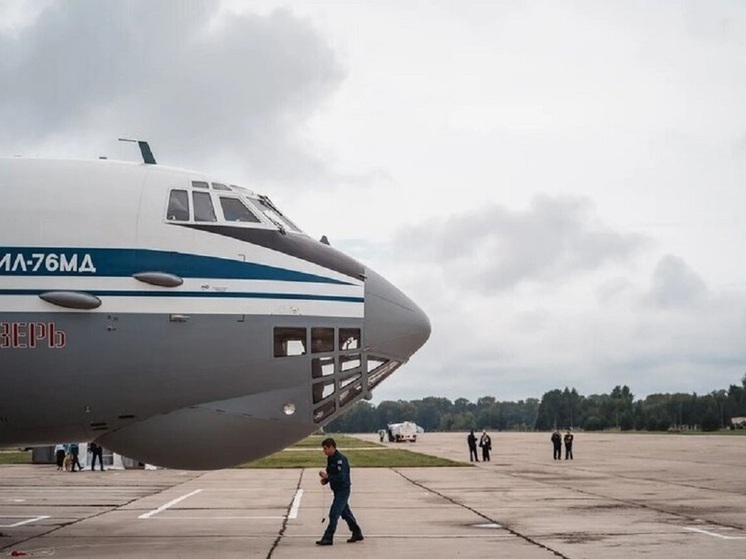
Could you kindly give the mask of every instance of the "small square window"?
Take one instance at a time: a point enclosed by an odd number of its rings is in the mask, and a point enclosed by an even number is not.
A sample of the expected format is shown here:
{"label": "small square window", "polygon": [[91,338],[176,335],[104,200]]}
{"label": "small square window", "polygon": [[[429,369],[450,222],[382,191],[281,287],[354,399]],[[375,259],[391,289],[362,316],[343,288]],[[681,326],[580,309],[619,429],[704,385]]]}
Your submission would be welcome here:
{"label": "small square window", "polygon": [[340,359],[340,372],[346,372],[361,368],[361,358],[359,354],[353,354],[355,355],[341,356]]}
{"label": "small square window", "polygon": [[313,418],[315,423],[319,423],[325,419],[333,414],[336,410],[336,402],[332,399],[315,409],[313,413]]}
{"label": "small square window", "polygon": [[322,382],[315,383],[312,388],[313,398],[313,402],[314,404],[318,403],[327,398],[333,394],[335,390],[335,383],[333,379]]}
{"label": "small square window", "polygon": [[340,406],[345,406],[355,400],[362,392],[362,384],[357,385],[352,387],[341,392],[339,398]]}
{"label": "small square window", "polygon": [[316,379],[321,377],[328,376],[334,373],[334,358],[330,357],[322,358],[317,357],[312,359],[311,365],[312,371],[312,378]]}
{"label": "small square window", "polygon": [[312,328],[311,333],[311,343],[312,353],[321,353],[334,351],[334,328]]}
{"label": "small square window", "polygon": [[274,357],[280,357],[300,355],[306,354],[306,328],[288,328],[278,327],[274,329]]}
{"label": "small square window", "polygon": [[357,381],[362,377],[362,373],[357,372],[352,374],[348,376],[340,377],[339,382],[339,387],[344,388],[353,383]]}
{"label": "small square window", "polygon": [[340,351],[344,351],[349,350],[361,348],[361,332],[359,328],[339,328],[339,347]]}

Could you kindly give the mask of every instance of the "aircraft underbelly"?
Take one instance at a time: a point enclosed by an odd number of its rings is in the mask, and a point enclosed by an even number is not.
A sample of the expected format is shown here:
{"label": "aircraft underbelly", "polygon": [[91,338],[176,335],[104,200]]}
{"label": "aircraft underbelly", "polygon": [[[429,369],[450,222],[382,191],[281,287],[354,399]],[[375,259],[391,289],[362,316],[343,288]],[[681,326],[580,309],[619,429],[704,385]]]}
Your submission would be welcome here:
{"label": "aircraft underbelly", "polygon": [[[295,388],[298,392],[293,401],[298,409],[297,419],[304,412],[311,418],[307,406],[310,395],[310,367],[307,355],[278,360],[272,357],[272,328],[278,325],[347,324],[351,321],[301,317],[214,315],[195,315],[180,323],[168,315],[120,314],[49,313],[4,315],[2,320],[17,324],[54,324],[54,331],[65,339],[59,347],[45,340],[36,340],[32,348],[27,334],[23,341],[26,346],[3,350],[0,380],[0,444],[13,444],[21,435],[26,443],[49,443],[71,438],[67,433],[85,433],[87,438],[94,438],[154,416],[201,404]],[[261,416],[249,407],[241,411]],[[274,411],[280,414],[281,406],[278,402]]]}

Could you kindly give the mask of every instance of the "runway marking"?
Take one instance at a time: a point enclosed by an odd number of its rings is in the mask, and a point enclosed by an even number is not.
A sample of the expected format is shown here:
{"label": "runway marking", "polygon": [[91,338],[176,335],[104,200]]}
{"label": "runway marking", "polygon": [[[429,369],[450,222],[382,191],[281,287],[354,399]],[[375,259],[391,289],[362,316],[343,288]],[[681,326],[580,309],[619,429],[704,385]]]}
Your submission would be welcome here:
{"label": "runway marking", "polygon": [[[510,539],[514,537],[511,534],[497,535],[491,533],[447,534],[429,534],[423,535],[401,534],[369,534],[365,533],[365,539],[403,539],[420,540],[443,539],[492,539],[496,538],[505,539]],[[318,537],[318,533],[310,533],[306,534],[301,534],[285,535],[284,538],[299,539],[308,539]]]}
{"label": "runway marking", "polygon": [[283,516],[216,516],[212,515],[208,516],[182,516],[167,516],[155,518],[150,518],[157,520],[282,520],[286,518],[283,514]]}
{"label": "runway marking", "polygon": [[706,530],[698,528],[688,527],[684,527],[685,530],[687,530],[700,533],[719,538],[729,540],[746,540],[746,536],[728,536],[720,534]]}
{"label": "runway marking", "polygon": [[158,508],[151,511],[143,514],[138,517],[140,519],[147,519],[151,518],[157,514],[166,510],[172,506],[188,498],[201,492],[202,490],[201,488],[196,490],[175,499]]}
{"label": "runway marking", "polygon": [[[292,502],[290,510],[287,516],[219,516],[185,516],[181,515],[162,517],[156,518],[160,520],[204,520],[208,519],[223,520],[274,520],[297,519],[303,494],[303,489],[298,489]],[[203,491],[203,489],[198,489],[175,499],[155,509],[143,514],[138,517],[140,519],[154,519],[156,515],[167,510],[171,507],[184,500]]]}
{"label": "runway marking", "polygon": [[288,515],[288,519],[295,519],[297,518],[300,505],[303,494],[303,489],[298,489],[292,503],[290,511]]}
{"label": "runway marking", "polygon": [[[12,528],[27,524],[32,523],[36,521],[46,519],[51,517],[46,515],[44,516],[30,517],[26,520],[18,522],[11,524],[0,524],[0,527],[5,528]],[[25,518],[22,516],[14,515],[6,518]]]}

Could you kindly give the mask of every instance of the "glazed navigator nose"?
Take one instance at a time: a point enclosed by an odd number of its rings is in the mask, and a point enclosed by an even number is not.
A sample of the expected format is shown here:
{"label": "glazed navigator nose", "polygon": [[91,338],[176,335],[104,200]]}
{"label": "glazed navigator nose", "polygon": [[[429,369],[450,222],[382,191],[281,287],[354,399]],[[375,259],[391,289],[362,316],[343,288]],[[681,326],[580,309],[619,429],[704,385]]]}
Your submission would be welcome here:
{"label": "glazed navigator nose", "polygon": [[365,294],[365,322],[366,344],[371,355],[377,355],[405,362],[427,341],[431,332],[431,326],[428,317],[417,305],[397,288],[377,273],[369,269],[366,271]]}

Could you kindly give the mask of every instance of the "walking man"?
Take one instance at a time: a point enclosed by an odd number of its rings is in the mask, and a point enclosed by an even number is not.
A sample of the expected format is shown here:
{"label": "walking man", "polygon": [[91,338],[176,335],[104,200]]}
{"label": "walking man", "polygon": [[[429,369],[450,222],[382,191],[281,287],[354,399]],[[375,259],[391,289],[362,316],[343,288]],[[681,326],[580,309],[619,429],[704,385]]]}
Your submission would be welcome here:
{"label": "walking man", "polygon": [[78,471],[83,470],[82,466],[79,461],[79,443],[70,443],[70,452],[72,456],[72,461],[71,472],[76,472],[75,468],[77,464]]}
{"label": "walking man", "polygon": [[98,460],[100,466],[100,470],[104,472],[103,461],[103,447],[92,441],[89,446],[90,450],[92,454],[91,465],[91,470],[94,471],[96,462]]}
{"label": "walking man", "polygon": [[347,540],[348,544],[364,540],[362,532],[348,504],[351,490],[350,469],[348,460],[336,447],[336,442],[331,438],[326,438],[322,443],[322,449],[327,458],[327,469],[318,471],[322,485],[329,484],[334,496],[329,512],[327,527],[321,539],[315,542],[319,546],[333,545],[333,539],[340,516],[346,521],[352,533],[351,537]]}

